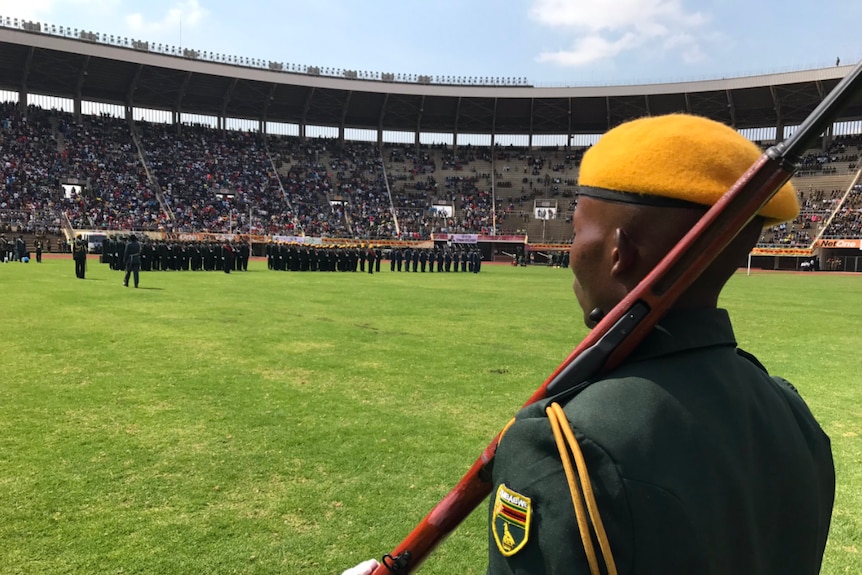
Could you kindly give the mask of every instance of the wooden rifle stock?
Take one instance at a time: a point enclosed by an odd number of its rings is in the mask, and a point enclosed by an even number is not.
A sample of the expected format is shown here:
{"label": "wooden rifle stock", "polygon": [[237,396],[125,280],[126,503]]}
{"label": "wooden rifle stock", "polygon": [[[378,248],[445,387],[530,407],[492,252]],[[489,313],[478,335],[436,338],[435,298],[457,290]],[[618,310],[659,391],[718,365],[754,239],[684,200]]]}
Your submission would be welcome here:
{"label": "wooden rifle stock", "polygon": [[[677,299],[683,293],[790,178],[798,167],[801,153],[809,147],[862,87],[862,62],[841,81],[788,139],[768,149],[632,291],[606,315],[521,407],[575,387],[618,366],[655,326]],[[493,487],[489,471],[500,436],[499,432],[460,481],[383,561],[372,575],[403,574],[413,572],[443,539],[457,527],[490,493]]]}

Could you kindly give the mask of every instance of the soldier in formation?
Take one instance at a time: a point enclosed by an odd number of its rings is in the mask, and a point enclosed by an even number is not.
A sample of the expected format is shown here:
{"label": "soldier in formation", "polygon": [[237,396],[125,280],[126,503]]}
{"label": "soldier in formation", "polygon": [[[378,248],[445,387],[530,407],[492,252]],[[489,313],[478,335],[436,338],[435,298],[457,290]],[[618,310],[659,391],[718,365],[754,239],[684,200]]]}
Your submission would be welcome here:
{"label": "soldier in formation", "polygon": [[[140,271],[247,271],[251,252],[250,246],[244,242],[235,242],[152,240],[144,238],[140,248]],[[124,252],[129,239],[125,236],[112,236],[104,241],[102,262],[108,264],[112,270],[125,271]]]}

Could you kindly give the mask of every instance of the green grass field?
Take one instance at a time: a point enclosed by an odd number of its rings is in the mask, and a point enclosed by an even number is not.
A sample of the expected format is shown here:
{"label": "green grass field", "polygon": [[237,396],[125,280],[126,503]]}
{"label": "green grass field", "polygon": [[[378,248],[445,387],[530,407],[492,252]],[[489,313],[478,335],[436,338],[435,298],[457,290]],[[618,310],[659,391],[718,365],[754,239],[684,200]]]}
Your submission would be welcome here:
{"label": "green grass field", "polygon": [[[72,260],[47,260],[41,264],[0,264],[0,288],[3,293],[0,374],[0,574],[122,574],[333,573],[391,550],[461,477],[491,438],[585,334],[567,270],[486,265],[480,274],[394,274],[366,274],[269,272],[260,261],[247,273],[143,272],[140,289],[122,288],[122,276],[91,260],[87,280],[76,280]],[[832,439],[838,478],[837,500],[823,574],[858,573],[862,562],[862,336],[862,276],[769,274],[733,277],[722,302],[734,316],[739,344],[759,357],[771,371],[795,383]],[[484,504],[421,568],[423,574],[484,574],[487,539]]]}

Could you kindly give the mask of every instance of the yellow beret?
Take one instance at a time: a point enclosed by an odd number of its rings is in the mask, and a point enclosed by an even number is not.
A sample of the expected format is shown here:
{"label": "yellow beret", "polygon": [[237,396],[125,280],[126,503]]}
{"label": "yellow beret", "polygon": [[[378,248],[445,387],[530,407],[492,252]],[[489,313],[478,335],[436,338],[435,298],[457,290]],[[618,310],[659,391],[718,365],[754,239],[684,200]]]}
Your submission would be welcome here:
{"label": "yellow beret", "polygon": [[[650,197],[708,206],[713,205],[763,153],[758,146],[728,126],[706,118],[684,114],[671,114],[632,120],[609,131],[583,156],[578,182],[582,195],[615,199],[604,192],[622,192],[634,204],[639,196],[651,204]],[[799,211],[797,193],[789,181],[758,213],[770,225],[794,219]]]}

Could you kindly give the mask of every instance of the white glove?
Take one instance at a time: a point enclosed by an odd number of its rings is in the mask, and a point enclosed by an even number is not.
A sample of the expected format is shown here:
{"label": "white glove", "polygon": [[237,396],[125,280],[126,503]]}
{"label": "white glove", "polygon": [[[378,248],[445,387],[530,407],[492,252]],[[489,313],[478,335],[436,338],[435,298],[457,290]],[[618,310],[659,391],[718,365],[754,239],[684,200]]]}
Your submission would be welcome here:
{"label": "white glove", "polygon": [[376,559],[370,559],[361,563],[356,566],[346,570],[341,575],[369,575],[380,565]]}

